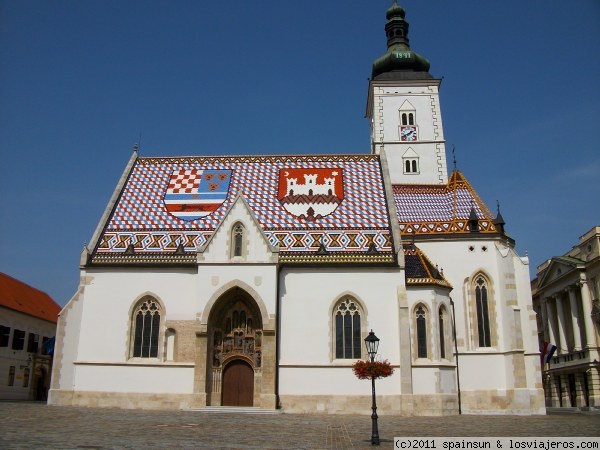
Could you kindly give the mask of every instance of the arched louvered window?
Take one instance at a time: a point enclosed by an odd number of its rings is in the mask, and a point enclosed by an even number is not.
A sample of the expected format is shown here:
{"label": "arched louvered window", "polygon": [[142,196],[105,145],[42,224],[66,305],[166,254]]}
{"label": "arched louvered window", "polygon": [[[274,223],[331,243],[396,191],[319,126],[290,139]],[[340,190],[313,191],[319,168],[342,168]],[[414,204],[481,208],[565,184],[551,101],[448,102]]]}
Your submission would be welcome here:
{"label": "arched louvered window", "polygon": [[342,359],[356,359],[361,358],[362,339],[361,338],[361,311],[357,302],[351,298],[346,298],[337,304],[334,310],[335,344],[335,358]]}
{"label": "arched louvered window", "polygon": [[154,299],[150,297],[144,297],[138,304],[134,310],[133,315],[133,345],[132,356],[144,358],[158,358],[158,346],[160,330],[161,312],[160,304]]}

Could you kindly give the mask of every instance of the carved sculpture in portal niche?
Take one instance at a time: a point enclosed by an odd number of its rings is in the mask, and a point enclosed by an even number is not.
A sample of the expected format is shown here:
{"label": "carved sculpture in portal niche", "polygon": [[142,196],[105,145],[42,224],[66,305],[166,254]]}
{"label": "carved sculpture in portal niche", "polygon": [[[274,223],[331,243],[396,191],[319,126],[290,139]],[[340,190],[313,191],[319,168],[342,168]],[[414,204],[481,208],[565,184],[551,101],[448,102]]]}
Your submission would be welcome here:
{"label": "carved sculpture in portal niche", "polygon": [[254,356],[254,360],[256,368],[257,367],[261,367],[261,352],[260,350],[256,350]]}
{"label": "carved sculpture in portal niche", "polygon": [[221,365],[221,351],[219,350],[215,350],[213,353],[213,367],[220,367]]}
{"label": "carved sculpture in portal niche", "polygon": [[255,341],[256,339],[255,346],[257,347],[261,347],[262,345],[262,333],[259,331],[257,331],[255,335]]}
{"label": "carved sculpture in portal niche", "polygon": [[250,337],[246,337],[244,341],[244,353],[250,355],[252,355],[254,352],[254,339]]}
{"label": "carved sculpture in portal niche", "polygon": [[233,349],[233,341],[231,337],[226,337],[223,342],[223,347],[224,353],[230,353]]}
{"label": "carved sculpture in portal niche", "polygon": [[261,366],[262,353],[262,330],[260,330],[260,316],[254,315],[245,303],[239,301],[231,306],[219,323],[215,327],[213,333],[213,367],[222,367],[227,360],[238,355],[246,355],[250,360],[254,361],[254,367],[257,368]]}
{"label": "carved sculpture in portal niche", "polygon": [[222,342],[222,335],[221,331],[216,331],[214,332],[213,345],[215,348],[220,347]]}
{"label": "carved sculpture in portal niche", "polygon": [[237,350],[242,350],[243,346],[243,333],[241,332],[236,332],[234,335],[234,348]]}

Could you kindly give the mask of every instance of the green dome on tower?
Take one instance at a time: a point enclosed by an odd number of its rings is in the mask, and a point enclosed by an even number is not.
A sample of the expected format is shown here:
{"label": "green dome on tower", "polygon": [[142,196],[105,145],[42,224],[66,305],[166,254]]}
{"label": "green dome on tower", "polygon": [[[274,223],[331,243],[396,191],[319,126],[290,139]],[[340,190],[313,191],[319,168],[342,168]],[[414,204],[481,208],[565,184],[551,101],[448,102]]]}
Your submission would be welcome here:
{"label": "green dome on tower", "polygon": [[385,28],[387,39],[387,52],[382,56],[374,61],[372,69],[372,79],[401,79],[432,78],[429,72],[430,65],[428,60],[410,49],[409,44],[408,32],[409,26],[405,19],[405,10],[394,1],[393,5],[386,12],[387,21]]}

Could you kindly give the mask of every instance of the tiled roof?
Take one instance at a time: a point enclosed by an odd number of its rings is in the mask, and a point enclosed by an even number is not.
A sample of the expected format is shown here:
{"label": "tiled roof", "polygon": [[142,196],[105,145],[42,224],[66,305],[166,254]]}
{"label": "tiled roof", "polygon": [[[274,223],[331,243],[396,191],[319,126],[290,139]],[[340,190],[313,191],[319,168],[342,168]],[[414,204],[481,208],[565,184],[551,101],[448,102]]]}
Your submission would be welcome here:
{"label": "tiled roof", "polygon": [[279,248],[280,260],[284,262],[394,262],[390,223],[379,159],[372,155],[313,155],[307,156],[249,156],[160,158],[138,157],[94,249],[91,263],[166,262],[194,262],[196,249],[205,244],[225,216],[239,192],[243,196],[270,243]]}
{"label": "tiled roof", "polygon": [[405,276],[407,285],[424,285],[433,284],[448,287],[452,287],[448,281],[444,277],[442,272],[435,266],[431,262],[423,252],[419,248],[412,244],[403,244],[404,255],[405,259]]}
{"label": "tiled roof", "polygon": [[479,219],[479,233],[498,233],[496,227],[493,222],[494,216],[480,198],[459,170],[454,170],[447,185],[393,185],[393,193],[401,232],[405,234],[428,235],[470,233],[468,225],[470,212],[473,207]]}
{"label": "tiled roof", "polygon": [[3,273],[0,273],[0,305],[7,308],[57,324],[58,315],[61,309],[59,305],[47,294]]}

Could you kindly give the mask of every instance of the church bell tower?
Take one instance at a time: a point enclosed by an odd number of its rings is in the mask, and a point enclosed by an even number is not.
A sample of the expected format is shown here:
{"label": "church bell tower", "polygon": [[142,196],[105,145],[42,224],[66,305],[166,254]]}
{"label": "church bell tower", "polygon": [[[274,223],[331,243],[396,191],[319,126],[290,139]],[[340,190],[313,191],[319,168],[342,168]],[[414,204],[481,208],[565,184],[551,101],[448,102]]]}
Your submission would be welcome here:
{"label": "church bell tower", "polygon": [[386,12],[387,21],[385,28],[387,39],[387,50],[385,54],[374,61],[370,80],[366,114],[371,123],[371,153],[385,155],[387,162],[392,184],[446,184],[448,179],[447,172],[445,144],[440,107],[439,96],[440,79],[434,79],[429,72],[429,61],[410,48],[408,35],[409,25],[405,18],[405,10],[395,2]]}

